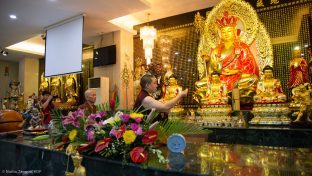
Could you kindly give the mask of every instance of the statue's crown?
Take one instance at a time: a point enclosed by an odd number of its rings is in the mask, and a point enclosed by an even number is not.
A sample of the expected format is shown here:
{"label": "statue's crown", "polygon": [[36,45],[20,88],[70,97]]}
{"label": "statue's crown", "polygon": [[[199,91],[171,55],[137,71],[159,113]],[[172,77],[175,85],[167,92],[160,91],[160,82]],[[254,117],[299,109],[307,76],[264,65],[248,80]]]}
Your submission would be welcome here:
{"label": "statue's crown", "polygon": [[232,26],[230,27],[235,27],[237,23],[238,19],[238,18],[233,16],[229,16],[229,15],[228,11],[224,11],[224,14],[222,18],[221,19],[217,19],[217,21],[216,22],[219,27],[220,28],[227,27]]}

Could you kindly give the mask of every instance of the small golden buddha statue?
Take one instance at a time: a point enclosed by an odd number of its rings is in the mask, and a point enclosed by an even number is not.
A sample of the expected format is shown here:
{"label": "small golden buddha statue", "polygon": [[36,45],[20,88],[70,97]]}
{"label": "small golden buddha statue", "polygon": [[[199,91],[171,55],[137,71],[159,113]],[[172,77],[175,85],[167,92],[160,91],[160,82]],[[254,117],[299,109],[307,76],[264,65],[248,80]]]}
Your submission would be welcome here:
{"label": "small golden buddha statue", "polygon": [[75,167],[73,172],[66,172],[66,176],[86,176],[86,171],[85,167],[81,165],[81,163],[83,158],[79,155],[79,152],[76,152],[76,154],[71,156],[71,159],[72,157],[74,167]]}
{"label": "small golden buddha statue", "polygon": [[[169,101],[174,98],[183,90],[181,86],[178,85],[176,78],[172,75],[169,79],[168,81],[168,85],[166,87],[165,85],[165,90],[163,90],[164,92],[164,96],[160,101],[166,102]],[[183,108],[178,104],[172,108],[171,109],[169,113],[169,119],[180,118],[185,114],[185,112]]]}
{"label": "small golden buddha statue", "polygon": [[165,89],[165,95],[163,99],[163,101],[168,101],[176,97],[179,93],[180,92],[182,91],[182,87],[178,85],[177,80],[176,81],[175,77],[171,76],[168,81],[168,84]]}
{"label": "small golden buddha statue", "polygon": [[53,97],[57,97],[56,98],[55,102],[61,102],[61,80],[59,76],[55,76],[57,77],[53,77],[51,81],[51,94]]}
{"label": "small golden buddha statue", "polygon": [[76,102],[77,92],[77,80],[75,75],[71,74],[72,75],[68,75],[66,79],[65,86],[65,91],[67,99],[67,102],[71,103],[75,103]]}
{"label": "small golden buddha statue", "polygon": [[303,121],[304,116],[306,116],[306,120],[305,121],[311,122],[310,115],[311,115],[312,105],[312,91],[311,84],[307,83],[299,85],[295,88],[292,89],[292,97],[293,101],[290,103],[290,107],[295,108],[299,108],[299,111],[296,112],[292,114],[292,116],[296,116],[296,119],[293,121],[295,122],[299,122]]}
{"label": "small golden buddha statue", "polygon": [[262,79],[258,82],[257,87],[256,93],[257,93],[254,97],[254,101],[257,103],[270,103],[285,102],[286,100],[286,96],[283,92],[280,80],[276,79],[274,79],[273,74],[273,68],[270,66],[266,66],[265,68],[264,66],[263,72],[264,74]]}
{"label": "small golden buddha statue", "polygon": [[218,72],[215,72],[211,73],[211,81],[208,85],[208,88],[206,94],[207,104],[227,104],[228,100],[227,95],[227,91],[225,83],[221,82],[220,79],[220,75]]}
{"label": "small golden buddha statue", "polygon": [[41,76],[41,78],[39,90],[39,95],[41,95],[43,91],[49,91],[49,82],[48,78],[46,78],[44,77],[44,73],[42,73]]}
{"label": "small golden buddha statue", "polygon": [[301,56],[301,52],[300,48],[297,48],[293,50],[293,57],[290,61],[289,67],[290,71],[290,78],[288,84],[290,89],[298,86],[301,84],[307,83],[309,82],[308,73],[308,65],[307,61],[303,58]]}

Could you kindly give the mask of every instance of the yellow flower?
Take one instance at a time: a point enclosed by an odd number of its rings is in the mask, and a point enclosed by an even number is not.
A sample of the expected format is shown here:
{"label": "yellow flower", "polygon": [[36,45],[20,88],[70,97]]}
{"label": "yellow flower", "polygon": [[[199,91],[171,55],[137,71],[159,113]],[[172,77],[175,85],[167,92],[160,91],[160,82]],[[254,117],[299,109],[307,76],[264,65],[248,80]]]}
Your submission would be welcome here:
{"label": "yellow flower", "polygon": [[76,140],[75,139],[77,135],[77,131],[78,130],[74,129],[70,131],[69,136],[70,141]]}
{"label": "yellow flower", "polygon": [[140,113],[131,113],[130,116],[130,118],[134,119],[137,118],[142,118],[144,115]]}
{"label": "yellow flower", "polygon": [[134,131],[130,130],[126,130],[124,134],[123,133],[123,138],[126,144],[130,144],[135,141],[136,137],[136,135]]}

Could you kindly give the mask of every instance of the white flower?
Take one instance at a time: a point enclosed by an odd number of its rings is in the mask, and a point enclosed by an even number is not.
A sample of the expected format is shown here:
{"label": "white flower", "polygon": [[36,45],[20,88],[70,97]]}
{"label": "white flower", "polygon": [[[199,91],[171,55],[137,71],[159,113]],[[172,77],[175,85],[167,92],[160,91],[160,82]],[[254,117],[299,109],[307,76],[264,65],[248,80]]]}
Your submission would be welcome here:
{"label": "white flower", "polygon": [[114,123],[121,121],[121,120],[119,116],[123,114],[121,111],[119,111],[113,116],[115,117],[110,117],[109,119],[105,120],[103,124],[109,124],[114,125]]}

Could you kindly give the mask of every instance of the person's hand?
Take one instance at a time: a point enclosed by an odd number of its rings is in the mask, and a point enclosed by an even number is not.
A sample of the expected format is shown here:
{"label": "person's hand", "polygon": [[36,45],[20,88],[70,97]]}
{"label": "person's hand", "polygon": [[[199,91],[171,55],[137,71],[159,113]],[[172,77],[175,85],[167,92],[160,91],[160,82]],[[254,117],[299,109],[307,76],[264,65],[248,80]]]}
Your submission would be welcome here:
{"label": "person's hand", "polygon": [[48,100],[49,101],[53,99],[53,96],[51,95],[49,95]]}
{"label": "person's hand", "polygon": [[180,93],[182,97],[186,97],[188,93],[188,89],[183,90],[181,93]]}

